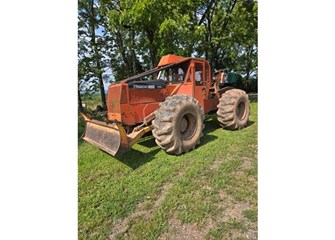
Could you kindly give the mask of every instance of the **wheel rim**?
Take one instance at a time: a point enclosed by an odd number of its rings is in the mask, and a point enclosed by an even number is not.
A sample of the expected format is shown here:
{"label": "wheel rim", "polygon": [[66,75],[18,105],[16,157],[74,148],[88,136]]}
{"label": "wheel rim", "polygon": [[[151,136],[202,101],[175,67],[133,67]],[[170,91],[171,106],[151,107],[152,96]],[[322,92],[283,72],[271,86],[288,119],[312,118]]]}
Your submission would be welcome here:
{"label": "wheel rim", "polygon": [[236,109],[236,114],[239,120],[240,120],[244,119],[245,115],[246,110],[245,112],[246,107],[245,103],[242,101],[240,102],[239,103]]}
{"label": "wheel rim", "polygon": [[192,138],[196,130],[196,119],[194,115],[190,113],[187,113],[183,115],[180,120],[180,132],[183,140],[186,140]]}

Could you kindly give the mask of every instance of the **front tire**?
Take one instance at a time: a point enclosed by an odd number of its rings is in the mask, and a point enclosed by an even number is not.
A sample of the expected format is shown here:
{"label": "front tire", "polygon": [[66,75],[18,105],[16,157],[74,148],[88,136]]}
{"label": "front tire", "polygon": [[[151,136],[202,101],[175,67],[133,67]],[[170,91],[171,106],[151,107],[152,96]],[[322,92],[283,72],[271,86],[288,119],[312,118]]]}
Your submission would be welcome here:
{"label": "front tire", "polygon": [[152,132],[156,142],[167,154],[179,155],[194,149],[196,145],[200,143],[200,139],[203,134],[202,132],[204,128],[204,112],[197,100],[187,95],[175,95],[166,99],[165,102],[161,103],[159,109],[155,111],[155,118],[152,123],[154,128]]}
{"label": "front tire", "polygon": [[217,113],[217,118],[221,125],[225,129],[234,130],[243,128],[247,126],[249,120],[250,108],[250,102],[248,96],[245,91],[238,89],[231,89],[224,93],[221,97],[219,101]]}

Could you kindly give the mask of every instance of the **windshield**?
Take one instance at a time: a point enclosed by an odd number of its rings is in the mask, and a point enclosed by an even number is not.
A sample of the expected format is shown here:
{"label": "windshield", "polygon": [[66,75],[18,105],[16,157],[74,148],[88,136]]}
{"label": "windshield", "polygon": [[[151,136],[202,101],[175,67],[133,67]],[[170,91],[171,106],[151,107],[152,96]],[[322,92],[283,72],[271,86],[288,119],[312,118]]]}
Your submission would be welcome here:
{"label": "windshield", "polygon": [[129,78],[125,81],[127,82],[148,81],[163,81],[167,83],[174,83],[183,82],[185,78],[189,65],[190,61],[186,61],[179,64],[172,64],[161,68],[148,71]]}

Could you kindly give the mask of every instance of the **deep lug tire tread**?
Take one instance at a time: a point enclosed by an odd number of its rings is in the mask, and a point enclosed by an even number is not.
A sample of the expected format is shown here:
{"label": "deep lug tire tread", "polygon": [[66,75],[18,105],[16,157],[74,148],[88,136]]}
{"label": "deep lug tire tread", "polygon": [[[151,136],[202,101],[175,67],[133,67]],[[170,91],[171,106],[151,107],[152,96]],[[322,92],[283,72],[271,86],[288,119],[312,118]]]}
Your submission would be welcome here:
{"label": "deep lug tire tread", "polygon": [[[247,126],[249,120],[250,108],[250,102],[248,96],[245,91],[238,89],[231,89],[224,93],[221,97],[219,101],[217,113],[217,119],[222,127],[225,129],[234,130],[241,129]],[[236,110],[237,106],[241,101],[244,102],[245,106],[244,118],[240,119],[237,115]]]}
{"label": "deep lug tire tread", "polygon": [[[160,108],[155,111],[155,119],[151,122],[154,128],[152,131],[153,135],[158,146],[160,146],[163,150],[169,154],[178,155],[195,149],[196,145],[200,143],[200,139],[203,135],[204,123],[204,119],[205,117],[204,112],[200,105],[198,101],[192,97],[187,95],[176,95],[165,98],[167,99],[164,102],[160,103]],[[194,111],[197,124],[195,125],[196,130],[191,138],[187,140],[183,140],[179,132],[178,119],[183,113],[186,109],[190,109]]]}

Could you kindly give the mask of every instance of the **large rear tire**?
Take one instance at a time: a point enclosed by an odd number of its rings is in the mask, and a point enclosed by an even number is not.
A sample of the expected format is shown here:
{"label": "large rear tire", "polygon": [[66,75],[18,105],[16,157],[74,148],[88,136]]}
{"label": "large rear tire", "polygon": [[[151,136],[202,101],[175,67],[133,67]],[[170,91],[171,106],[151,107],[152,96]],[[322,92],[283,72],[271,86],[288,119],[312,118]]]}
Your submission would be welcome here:
{"label": "large rear tire", "polygon": [[200,139],[203,134],[202,132],[204,128],[204,112],[197,100],[187,95],[174,95],[174,96],[166,98],[165,102],[161,103],[159,109],[155,111],[155,119],[151,122],[154,128],[152,132],[156,142],[167,154],[179,155],[194,149],[196,145],[200,143]]}
{"label": "large rear tire", "polygon": [[238,89],[231,89],[224,93],[221,97],[219,101],[217,113],[217,118],[221,125],[225,129],[234,130],[243,128],[248,125],[250,110],[250,102],[248,96],[245,91]]}

